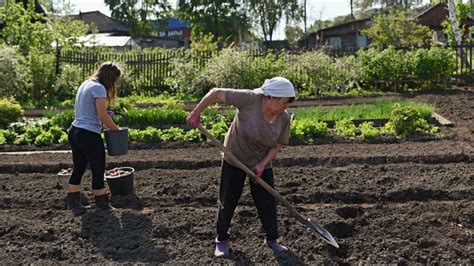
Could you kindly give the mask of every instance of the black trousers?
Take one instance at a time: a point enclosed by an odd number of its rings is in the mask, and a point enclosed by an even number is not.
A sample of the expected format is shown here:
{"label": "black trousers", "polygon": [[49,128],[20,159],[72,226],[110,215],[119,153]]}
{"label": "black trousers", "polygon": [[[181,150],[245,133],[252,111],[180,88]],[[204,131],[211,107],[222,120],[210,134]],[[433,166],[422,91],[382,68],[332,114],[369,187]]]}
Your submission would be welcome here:
{"label": "black trousers", "polygon": [[[220,183],[218,217],[217,222],[217,238],[219,242],[230,238],[229,228],[236,207],[242,193],[246,177],[246,173],[242,169],[235,167],[223,160],[222,166]],[[267,240],[276,240],[278,237],[277,218],[276,201],[274,197],[261,186],[253,182],[249,182],[250,184],[251,194],[264,230],[265,231]],[[265,169],[261,178],[273,188],[274,188],[274,184],[273,169]]]}
{"label": "black trousers", "polygon": [[96,190],[104,188],[105,156],[105,149],[103,140],[101,135],[87,130],[71,126],[68,133],[68,139],[72,150],[73,164],[73,171],[68,184],[76,185],[80,184],[84,173],[89,163],[92,174],[92,189]]}

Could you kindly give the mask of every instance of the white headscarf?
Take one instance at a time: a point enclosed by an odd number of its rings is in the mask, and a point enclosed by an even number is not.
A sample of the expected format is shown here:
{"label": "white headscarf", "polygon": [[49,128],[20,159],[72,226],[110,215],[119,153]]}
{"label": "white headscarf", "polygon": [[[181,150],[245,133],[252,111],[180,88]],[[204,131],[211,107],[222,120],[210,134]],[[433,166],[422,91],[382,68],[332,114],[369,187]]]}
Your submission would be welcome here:
{"label": "white headscarf", "polygon": [[296,93],[294,87],[290,81],[285,78],[281,77],[276,77],[269,79],[265,80],[265,81],[261,88],[257,89],[257,91],[261,91],[265,96],[280,97],[295,97]]}

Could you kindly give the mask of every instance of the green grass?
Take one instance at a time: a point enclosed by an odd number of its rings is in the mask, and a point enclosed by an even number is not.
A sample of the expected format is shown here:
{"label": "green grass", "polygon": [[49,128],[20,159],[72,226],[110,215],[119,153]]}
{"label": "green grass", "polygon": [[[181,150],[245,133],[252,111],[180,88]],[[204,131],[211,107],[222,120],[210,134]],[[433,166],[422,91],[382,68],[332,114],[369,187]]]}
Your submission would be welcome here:
{"label": "green grass", "polygon": [[157,96],[149,96],[135,95],[124,97],[120,97],[118,100],[126,105],[135,106],[135,105],[146,104],[157,105],[169,107],[176,107],[181,108],[183,107],[183,103],[175,97],[170,95],[166,93],[164,93]]}
{"label": "green grass", "polygon": [[345,118],[354,119],[382,119],[389,118],[395,103],[398,103],[402,106],[408,106],[412,107],[420,113],[425,119],[429,118],[434,110],[434,107],[426,104],[413,102],[404,100],[390,100],[384,99],[382,100],[378,100],[371,104],[349,105],[333,107],[316,107],[298,108],[294,113],[296,119],[313,119],[323,121],[333,120],[337,121]]}

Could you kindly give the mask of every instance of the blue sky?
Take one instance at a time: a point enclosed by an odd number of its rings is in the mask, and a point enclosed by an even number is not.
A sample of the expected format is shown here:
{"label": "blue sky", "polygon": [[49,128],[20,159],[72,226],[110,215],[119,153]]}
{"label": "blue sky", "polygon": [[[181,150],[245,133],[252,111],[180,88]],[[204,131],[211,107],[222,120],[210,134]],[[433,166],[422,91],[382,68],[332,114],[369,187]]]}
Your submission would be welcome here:
{"label": "blue sky", "polygon": [[[319,19],[330,20],[337,16],[346,15],[350,13],[350,0],[307,0],[307,7],[308,27],[312,24],[314,20]],[[98,0],[69,0],[74,6],[77,13],[80,11],[82,12],[93,11],[98,10],[107,15],[110,15],[110,11],[104,3],[104,1]],[[280,26],[274,36],[274,39],[283,39],[285,38],[283,29],[284,25],[280,25]],[[425,2],[430,2],[426,0]]]}

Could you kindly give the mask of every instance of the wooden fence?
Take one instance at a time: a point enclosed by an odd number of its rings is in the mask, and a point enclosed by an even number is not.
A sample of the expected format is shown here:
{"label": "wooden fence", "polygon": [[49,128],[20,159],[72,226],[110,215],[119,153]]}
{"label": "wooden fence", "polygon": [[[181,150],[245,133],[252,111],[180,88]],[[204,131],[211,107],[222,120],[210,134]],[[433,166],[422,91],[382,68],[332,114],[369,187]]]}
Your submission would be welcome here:
{"label": "wooden fence", "polygon": [[[64,64],[70,64],[78,66],[81,70],[81,76],[84,79],[91,75],[100,63],[111,60],[127,64],[127,72],[132,73],[135,80],[144,91],[152,93],[168,89],[163,80],[172,75],[171,61],[180,57],[192,61],[202,67],[212,58],[213,54],[209,52],[195,52],[190,54],[183,50],[168,50],[154,53],[149,52],[145,53],[95,53],[71,52],[57,53],[57,71],[59,72]],[[467,82],[473,82],[473,78],[474,73],[473,69],[473,52],[474,42],[470,42],[459,46],[450,46],[445,48],[455,50],[458,55],[457,60],[457,72],[453,73],[453,77],[471,79]],[[355,53],[353,50],[349,51],[325,50],[330,56],[340,56]],[[275,51],[253,50],[249,53],[256,57],[265,55],[270,52],[276,53]],[[289,51],[292,53],[298,53],[309,50],[301,50],[299,51]]]}

